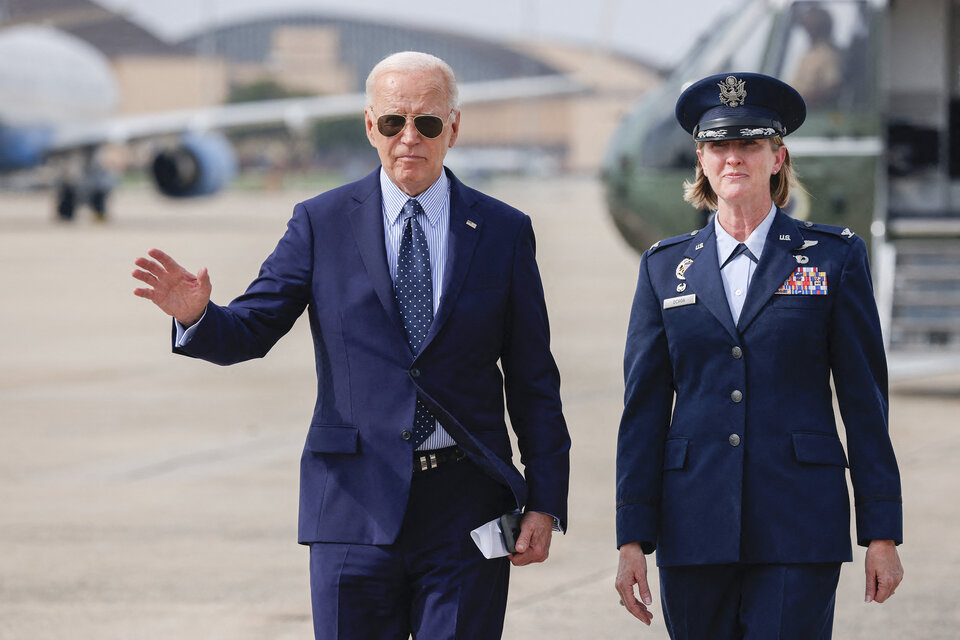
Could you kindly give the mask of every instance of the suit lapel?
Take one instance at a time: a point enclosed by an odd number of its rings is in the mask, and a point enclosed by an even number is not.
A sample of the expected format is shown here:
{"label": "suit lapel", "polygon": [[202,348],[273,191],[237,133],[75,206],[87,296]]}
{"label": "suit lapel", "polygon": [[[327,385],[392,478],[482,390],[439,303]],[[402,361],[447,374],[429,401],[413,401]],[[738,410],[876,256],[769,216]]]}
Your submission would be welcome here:
{"label": "suit lapel", "polygon": [[375,291],[385,311],[405,337],[405,333],[394,295],[394,289],[387,262],[384,235],[382,198],[380,191],[379,169],[359,183],[353,198],[357,201],[358,207],[349,215],[358,248],[365,268]]}
{"label": "suit lapel", "polygon": [[439,332],[455,305],[469,269],[483,225],[483,217],[473,208],[476,203],[475,199],[470,198],[464,186],[452,173],[447,171],[451,184],[450,207],[448,239],[448,253],[440,304],[427,335],[421,347],[421,352],[425,350],[435,335]]}
{"label": "suit lapel", "polygon": [[[694,260],[684,274],[688,284],[687,293],[696,293],[699,302],[702,302],[730,334],[734,338],[739,339],[724,291],[717,256],[716,236],[714,232],[714,224],[712,221],[698,233],[696,238],[688,244],[686,256]],[[703,242],[702,248],[698,250],[694,248]]]}
{"label": "suit lapel", "polygon": [[799,265],[791,251],[803,245],[803,239],[795,222],[778,208],[775,219],[768,233],[759,263],[751,281],[737,327],[742,334],[746,330],[769,299]]}

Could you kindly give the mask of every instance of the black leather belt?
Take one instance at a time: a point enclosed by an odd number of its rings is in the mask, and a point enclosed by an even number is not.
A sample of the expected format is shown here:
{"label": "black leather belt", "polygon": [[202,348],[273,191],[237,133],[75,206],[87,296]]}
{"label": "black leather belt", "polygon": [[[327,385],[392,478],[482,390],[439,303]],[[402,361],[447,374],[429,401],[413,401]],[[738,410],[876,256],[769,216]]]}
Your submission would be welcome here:
{"label": "black leather belt", "polygon": [[414,451],[413,460],[413,469],[414,473],[420,473],[435,469],[442,465],[458,462],[466,458],[466,454],[459,446],[452,446],[440,449],[423,451]]}

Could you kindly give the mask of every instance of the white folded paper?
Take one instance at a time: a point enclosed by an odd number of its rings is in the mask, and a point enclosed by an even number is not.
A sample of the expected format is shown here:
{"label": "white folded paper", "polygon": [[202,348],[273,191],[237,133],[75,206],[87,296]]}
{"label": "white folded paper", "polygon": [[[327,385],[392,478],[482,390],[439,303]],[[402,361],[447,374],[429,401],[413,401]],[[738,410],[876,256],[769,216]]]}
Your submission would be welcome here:
{"label": "white folded paper", "polygon": [[499,522],[499,517],[471,531],[470,536],[485,558],[490,559],[509,555],[503,539],[503,534]]}

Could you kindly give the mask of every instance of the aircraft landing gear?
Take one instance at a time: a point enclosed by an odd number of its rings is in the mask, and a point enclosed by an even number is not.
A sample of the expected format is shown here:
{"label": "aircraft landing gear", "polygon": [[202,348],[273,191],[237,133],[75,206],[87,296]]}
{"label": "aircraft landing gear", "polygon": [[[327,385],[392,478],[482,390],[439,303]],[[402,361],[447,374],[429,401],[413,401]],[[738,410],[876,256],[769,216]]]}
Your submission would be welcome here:
{"label": "aircraft landing gear", "polygon": [[58,219],[64,222],[68,222],[74,220],[77,203],[77,190],[75,186],[68,184],[61,184],[57,190],[57,202],[56,211]]}
{"label": "aircraft landing gear", "polygon": [[55,213],[58,220],[64,222],[74,221],[78,207],[87,206],[91,209],[97,223],[105,221],[107,216],[107,203],[110,192],[114,184],[114,177],[98,161],[96,148],[90,148],[63,158],[60,166],[59,179],[56,189]]}
{"label": "aircraft landing gear", "polygon": [[95,218],[99,222],[103,222],[106,220],[107,210],[107,200],[109,192],[108,189],[99,188],[92,190],[94,191],[90,194],[89,203]]}
{"label": "aircraft landing gear", "polygon": [[56,189],[55,213],[58,220],[62,222],[69,222],[74,221],[78,207],[89,206],[97,222],[105,222],[107,217],[107,206],[112,184],[109,175],[102,171],[95,174],[86,176],[78,181],[68,180],[60,182]]}

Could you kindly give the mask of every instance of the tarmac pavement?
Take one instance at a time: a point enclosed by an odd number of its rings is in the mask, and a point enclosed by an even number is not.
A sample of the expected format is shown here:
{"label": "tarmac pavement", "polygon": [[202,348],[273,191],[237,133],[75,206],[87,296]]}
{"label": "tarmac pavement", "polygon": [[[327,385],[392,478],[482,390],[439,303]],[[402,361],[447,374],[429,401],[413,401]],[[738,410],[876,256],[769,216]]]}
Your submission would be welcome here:
{"label": "tarmac pavement", "polygon": [[[209,267],[216,301],[224,303],[242,291],[281,235],[294,203],[313,193],[232,191],[215,198],[174,204],[141,189],[116,192],[109,224],[97,224],[83,215],[71,225],[53,223],[48,195],[0,193],[0,298],[3,302],[0,356],[0,640],[304,639],[312,637],[306,549],[296,544],[298,461],[314,402],[315,378],[312,347],[307,322],[301,320],[265,359],[225,368],[170,355],[169,320],[149,302],[133,297],[132,261],[151,247],[161,247],[190,269]],[[600,186],[591,179],[499,181],[477,186],[532,215],[562,384],[563,405],[573,440],[569,533],[554,536],[550,559],[545,564],[513,569],[504,638],[552,639],[667,638],[657,602],[653,628],[646,628],[620,608],[613,584],[617,561],[614,532],[614,455],[623,388],[620,360],[639,258],[618,237],[604,210]],[[863,603],[863,553],[843,569],[834,631],[837,639],[960,638],[960,587],[953,573],[959,569],[960,491],[960,374],[918,375],[894,382],[891,395],[892,431],[904,481],[906,531],[901,553],[907,577],[891,601],[882,605]]]}

